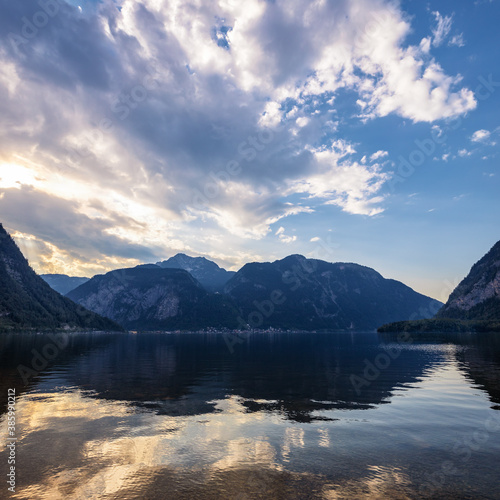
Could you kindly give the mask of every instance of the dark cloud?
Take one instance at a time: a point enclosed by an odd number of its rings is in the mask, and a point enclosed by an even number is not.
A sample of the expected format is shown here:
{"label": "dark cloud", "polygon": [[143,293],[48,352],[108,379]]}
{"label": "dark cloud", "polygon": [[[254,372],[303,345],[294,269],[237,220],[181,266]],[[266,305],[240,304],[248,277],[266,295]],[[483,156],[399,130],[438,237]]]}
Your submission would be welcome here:
{"label": "dark cloud", "polygon": [[83,258],[90,261],[94,258],[103,258],[110,256],[150,261],[157,257],[153,249],[132,243],[119,237],[105,232],[122,223],[130,224],[130,220],[120,218],[92,219],[78,211],[79,207],[77,203],[55,197],[23,185],[20,189],[13,188],[0,190],[0,211],[2,223],[21,232],[33,235],[57,246],[73,252]]}
{"label": "dark cloud", "polygon": [[95,90],[105,90],[110,88],[112,76],[119,79],[122,73],[120,59],[104,33],[100,24],[94,16],[87,17],[81,14],[78,9],[63,2],[52,0],[33,1],[29,0],[21,2],[3,2],[2,13],[3,21],[0,25],[0,38],[10,57],[16,60],[18,69],[22,71],[23,77],[40,81],[60,87],[74,89],[80,84]]}

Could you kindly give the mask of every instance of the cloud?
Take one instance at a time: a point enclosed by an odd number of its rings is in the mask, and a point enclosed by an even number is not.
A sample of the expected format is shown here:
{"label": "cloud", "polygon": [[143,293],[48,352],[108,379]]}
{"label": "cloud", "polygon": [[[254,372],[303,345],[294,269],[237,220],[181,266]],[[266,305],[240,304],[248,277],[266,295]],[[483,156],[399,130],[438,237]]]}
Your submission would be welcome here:
{"label": "cloud", "polygon": [[[453,21],[453,16],[442,16],[437,10],[431,14],[433,14],[435,18],[436,24],[432,31],[433,36],[432,39],[422,39],[421,46],[422,50],[429,52],[429,42],[432,42],[432,46],[438,47],[443,44],[443,43],[450,34]],[[465,43],[462,33],[456,33],[448,40],[448,46],[454,46],[463,47]]]}
{"label": "cloud", "polygon": [[286,194],[297,193],[307,194],[311,198],[322,199],[324,204],[339,206],[347,213],[372,216],[382,212],[383,208],[378,206],[383,200],[383,196],[375,196],[386,181],[390,178],[389,174],[383,172],[378,164],[368,166],[360,163],[342,159],[344,154],[333,146],[331,147],[311,150],[320,168],[314,173],[303,179],[291,182]]}
{"label": "cloud", "polygon": [[419,45],[419,47],[423,54],[427,54],[429,53],[431,49],[431,45],[432,39],[431,37],[427,37],[422,39]]}
{"label": "cloud", "polygon": [[463,39],[463,34],[459,34],[453,36],[448,43],[448,45],[453,46],[463,47],[465,44],[464,37]]}
{"label": "cloud", "polygon": [[432,44],[437,47],[440,46],[449,34],[452,26],[452,16],[443,16],[436,10],[433,14],[435,18],[436,22],[436,26],[432,29],[433,37]]}
{"label": "cloud", "polygon": [[489,139],[491,135],[490,131],[484,129],[480,129],[480,130],[475,131],[472,135],[470,139],[473,142],[488,142]]}
{"label": "cloud", "polygon": [[466,150],[468,149],[463,148],[458,151],[458,155],[461,157],[467,157],[472,155],[472,151]]}
{"label": "cloud", "polygon": [[[42,261],[49,266],[51,261],[58,259],[64,261],[63,255],[69,262],[74,261],[72,265],[76,271],[76,267],[91,269],[95,272],[105,269],[107,265],[124,262],[137,264],[143,261],[149,261],[155,258],[155,246],[135,243],[119,236],[117,229],[124,226],[129,230],[135,226],[141,232],[143,228],[136,222],[121,215],[108,212],[106,217],[92,218],[81,212],[77,203],[50,196],[30,187],[22,186],[18,188],[0,189],[0,210],[3,220],[8,221],[7,228],[23,235],[23,240],[37,241]],[[42,266],[42,270],[47,270],[47,266]]]}
{"label": "cloud", "polygon": [[281,226],[275,233],[279,238],[282,243],[288,244],[293,242],[297,240],[297,236],[291,236],[285,235],[285,231],[284,227]]}
{"label": "cloud", "polygon": [[[28,38],[24,19],[32,20],[43,7],[35,0],[5,3],[0,21],[0,184],[3,188],[2,217],[8,226],[79,258],[103,262],[133,258],[145,260],[174,250],[198,252],[203,248],[225,260],[229,253],[247,255],[247,240],[261,240],[271,233],[271,226],[285,217],[315,212],[319,206],[355,215],[376,215],[384,210],[383,187],[392,174],[379,165],[367,165],[346,133],[346,122],[373,120],[389,115],[418,122],[430,122],[463,114],[477,106],[471,91],[462,85],[460,75],[449,75],[430,55],[430,42],[415,46],[407,44],[412,28],[408,17],[394,2],[360,0],[299,3],[292,1],[202,2],[192,3],[179,0],[139,0],[103,1],[81,9],[60,1],[55,13]],[[47,219],[36,224],[23,215],[36,210],[32,200],[38,200]],[[360,116],[336,103],[347,90]],[[383,152],[364,151],[375,162]],[[50,222],[60,225],[57,232],[49,232]]]}
{"label": "cloud", "polygon": [[388,156],[388,152],[387,151],[379,150],[371,155],[370,158],[371,161],[375,161],[381,158]]}

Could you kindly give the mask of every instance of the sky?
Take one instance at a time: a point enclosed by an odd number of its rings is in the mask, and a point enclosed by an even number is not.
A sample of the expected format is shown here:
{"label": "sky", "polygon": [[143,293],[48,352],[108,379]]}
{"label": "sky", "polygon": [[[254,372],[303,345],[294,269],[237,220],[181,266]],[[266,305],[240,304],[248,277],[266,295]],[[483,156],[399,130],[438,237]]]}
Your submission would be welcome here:
{"label": "sky", "polygon": [[474,264],[500,238],[499,213],[500,68],[498,63],[500,0],[417,1],[355,0],[324,1],[237,0],[66,0],[0,0],[0,221],[12,235],[36,272],[87,276],[165,259],[179,252],[210,258],[227,269],[238,270],[245,262],[272,261],[295,253],[332,262],[354,262],[374,268],[387,278],[398,279],[418,291],[443,301]]}

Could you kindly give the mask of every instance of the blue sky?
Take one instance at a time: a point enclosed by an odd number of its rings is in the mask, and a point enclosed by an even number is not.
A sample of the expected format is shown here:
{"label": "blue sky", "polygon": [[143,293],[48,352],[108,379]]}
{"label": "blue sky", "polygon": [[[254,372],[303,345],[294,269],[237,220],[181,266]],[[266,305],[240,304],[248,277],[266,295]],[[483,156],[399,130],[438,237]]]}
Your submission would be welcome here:
{"label": "blue sky", "polygon": [[474,263],[499,239],[499,137],[500,70],[497,63],[499,0],[444,2],[364,0],[320,1],[229,1],[134,0],[10,2],[2,0],[0,22],[0,218],[37,271],[89,276],[116,268],[165,259],[178,252],[205,256],[236,271],[245,262],[274,260],[296,252],[325,260],[358,262],[423,292],[443,301]]}

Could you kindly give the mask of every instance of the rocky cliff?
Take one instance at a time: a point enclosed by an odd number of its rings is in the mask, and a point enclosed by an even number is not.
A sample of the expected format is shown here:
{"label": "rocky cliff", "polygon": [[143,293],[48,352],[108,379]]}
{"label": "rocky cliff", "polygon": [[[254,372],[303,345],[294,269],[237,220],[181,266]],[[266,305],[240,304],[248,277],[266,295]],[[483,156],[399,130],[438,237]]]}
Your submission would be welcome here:
{"label": "rocky cliff", "polygon": [[450,296],[447,302],[437,314],[436,318],[449,318],[465,320],[500,320],[500,240],[491,248],[489,252],[476,263],[471,269],[469,273],[456,288]]}

